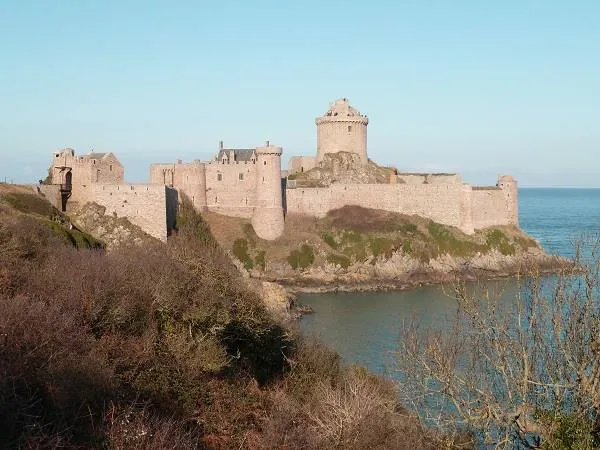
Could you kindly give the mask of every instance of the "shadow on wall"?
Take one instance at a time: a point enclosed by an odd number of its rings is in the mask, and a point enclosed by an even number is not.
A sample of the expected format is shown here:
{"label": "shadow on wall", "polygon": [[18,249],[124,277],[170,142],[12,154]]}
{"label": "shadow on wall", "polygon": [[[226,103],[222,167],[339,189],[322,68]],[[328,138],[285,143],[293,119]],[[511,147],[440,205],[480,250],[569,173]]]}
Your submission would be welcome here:
{"label": "shadow on wall", "polygon": [[282,196],[282,204],[284,217],[284,219],[287,214],[287,197],[286,193],[287,185],[287,179],[288,178],[285,177],[281,178]]}

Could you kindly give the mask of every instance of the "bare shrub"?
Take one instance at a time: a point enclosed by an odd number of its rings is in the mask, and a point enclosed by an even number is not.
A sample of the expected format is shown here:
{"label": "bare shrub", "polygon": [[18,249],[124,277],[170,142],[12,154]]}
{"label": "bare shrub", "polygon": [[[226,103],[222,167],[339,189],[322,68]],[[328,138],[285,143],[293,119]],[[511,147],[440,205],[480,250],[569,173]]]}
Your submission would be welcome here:
{"label": "bare shrub", "polygon": [[[511,302],[507,303],[487,288],[474,291],[464,284],[456,286],[453,292],[458,307],[456,320],[449,331],[421,330],[413,323],[405,327],[398,356],[399,369],[405,379],[401,386],[404,402],[420,412],[423,421],[449,434],[462,430],[472,432],[477,442],[502,447],[516,446],[554,448],[558,440],[579,441],[579,448],[595,448],[598,444],[598,429],[592,425],[600,410],[600,346],[598,342],[600,312],[599,267],[598,263],[586,264],[582,261],[576,266],[568,269],[553,279],[544,281],[535,267],[530,267]],[[595,262],[598,249],[596,245],[591,252]]]}

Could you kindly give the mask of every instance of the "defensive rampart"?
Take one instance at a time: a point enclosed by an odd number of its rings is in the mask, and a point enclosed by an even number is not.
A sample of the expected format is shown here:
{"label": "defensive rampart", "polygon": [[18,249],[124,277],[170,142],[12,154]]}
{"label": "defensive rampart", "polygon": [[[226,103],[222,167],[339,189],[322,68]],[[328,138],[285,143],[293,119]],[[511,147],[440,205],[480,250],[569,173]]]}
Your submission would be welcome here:
{"label": "defensive rampart", "polygon": [[483,190],[473,189],[468,185],[460,183],[442,183],[420,184],[407,183],[403,184],[337,184],[324,188],[287,188],[286,193],[287,212],[322,217],[326,215],[328,211],[348,205],[355,205],[369,208],[385,210],[410,215],[418,215],[446,225],[454,226],[469,234],[476,229],[496,225],[507,225],[512,223],[508,214],[504,191],[498,187]]}

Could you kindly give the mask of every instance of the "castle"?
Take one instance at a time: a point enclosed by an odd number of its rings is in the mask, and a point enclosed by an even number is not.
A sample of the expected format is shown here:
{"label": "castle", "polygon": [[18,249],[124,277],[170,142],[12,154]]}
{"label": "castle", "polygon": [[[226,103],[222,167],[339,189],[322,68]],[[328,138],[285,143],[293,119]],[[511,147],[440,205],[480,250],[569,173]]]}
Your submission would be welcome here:
{"label": "castle", "polygon": [[[440,223],[456,227],[469,234],[480,228],[499,225],[518,225],[518,200],[516,180],[509,176],[501,176],[495,186],[480,187],[467,184],[456,174],[416,173],[401,172],[392,168],[381,168],[367,158],[367,128],[369,121],[344,98],[332,103],[324,115],[316,118],[317,136],[317,156],[294,156],[290,159],[287,172],[281,169],[282,149],[267,141],[264,146],[245,149],[227,149],[221,142],[214,160],[204,162],[197,160],[187,163],[151,164],[149,184],[125,184],[123,167],[113,153],[91,153],[79,156],[70,148],[55,153],[50,171],[50,184],[42,186],[45,194],[64,210],[70,205],[94,202],[106,207],[107,213],[120,217],[125,217],[151,235],[164,241],[174,227],[177,204],[182,193],[188,197],[198,211],[211,211],[230,216],[249,218],[259,238],[274,240],[283,233],[286,214],[300,214],[322,217],[330,210],[349,205],[354,205],[425,217]],[[331,175],[327,182],[322,181],[324,172]]]}

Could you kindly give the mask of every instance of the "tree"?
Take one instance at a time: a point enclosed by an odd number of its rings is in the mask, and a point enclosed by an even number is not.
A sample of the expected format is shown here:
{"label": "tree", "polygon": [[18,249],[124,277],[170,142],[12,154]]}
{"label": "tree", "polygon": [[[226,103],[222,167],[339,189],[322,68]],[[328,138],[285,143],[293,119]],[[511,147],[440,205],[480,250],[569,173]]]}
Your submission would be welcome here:
{"label": "tree", "polygon": [[476,442],[501,448],[508,447],[559,449],[574,448],[580,449],[597,448],[600,444],[600,329],[599,260],[600,240],[587,248],[587,258],[582,258],[581,245],[576,252],[575,264],[566,266],[554,277],[543,277],[534,265],[529,265],[518,280],[518,288],[511,302],[502,301],[503,296],[491,292],[489,285],[473,286],[457,283],[451,292],[457,303],[456,316],[447,330],[421,330],[414,321],[404,326],[397,361],[403,380],[400,389],[403,401],[417,410],[423,422],[449,434],[468,431]]}

